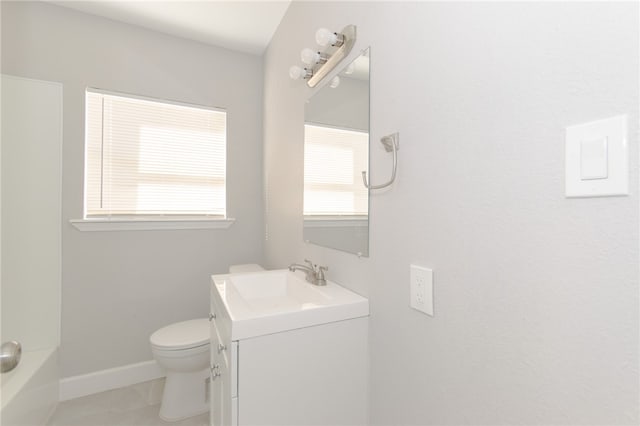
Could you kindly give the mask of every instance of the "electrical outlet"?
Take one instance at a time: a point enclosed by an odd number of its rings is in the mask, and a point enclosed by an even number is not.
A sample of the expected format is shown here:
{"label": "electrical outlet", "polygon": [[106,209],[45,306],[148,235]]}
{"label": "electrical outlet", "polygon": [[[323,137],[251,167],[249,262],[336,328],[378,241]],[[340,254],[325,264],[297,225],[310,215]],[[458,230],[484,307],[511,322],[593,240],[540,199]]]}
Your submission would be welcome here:
{"label": "electrical outlet", "polygon": [[430,269],[412,264],[410,267],[410,307],[411,307],[428,315],[433,316],[433,271]]}

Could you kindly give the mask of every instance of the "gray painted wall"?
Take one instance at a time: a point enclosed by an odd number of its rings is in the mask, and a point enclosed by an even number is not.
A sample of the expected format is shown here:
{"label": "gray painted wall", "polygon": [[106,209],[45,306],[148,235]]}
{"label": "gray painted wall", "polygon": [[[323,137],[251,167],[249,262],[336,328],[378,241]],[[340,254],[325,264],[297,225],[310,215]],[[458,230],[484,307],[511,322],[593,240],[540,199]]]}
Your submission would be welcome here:
{"label": "gray painted wall", "polygon": [[[147,338],[154,330],[169,323],[208,315],[209,274],[226,272],[230,263],[262,262],[263,244],[262,157],[262,59],[165,35],[43,3],[2,1],[2,72],[25,77],[62,82],[64,86],[64,112],[62,238],[63,262],[61,363],[63,377],[70,376],[152,359]],[[238,220],[229,230],[79,232],[67,220],[81,218],[83,205],[84,90],[88,86],[153,97],[224,107],[228,113],[228,215]]]}
{"label": "gray painted wall", "polygon": [[[371,422],[375,424],[637,424],[639,395],[638,148],[638,4],[605,2],[459,3],[363,3],[293,2],[265,54],[264,121],[267,228],[266,257],[268,267],[282,267],[306,257],[330,266],[329,277],[371,298]],[[371,142],[393,131],[400,131],[399,174],[392,189],[372,195],[370,259],[302,243],[303,103],[315,91],[287,77],[287,68],[298,61],[300,49],[313,45],[314,31],[322,26],[337,30],[348,24],[358,24],[358,40],[351,56],[371,45]],[[568,199],[564,197],[564,127],[623,113],[630,117],[630,197]],[[435,317],[430,318],[408,308],[409,266],[412,261],[435,269]],[[372,177],[374,184],[388,178],[390,159],[372,147]]]}

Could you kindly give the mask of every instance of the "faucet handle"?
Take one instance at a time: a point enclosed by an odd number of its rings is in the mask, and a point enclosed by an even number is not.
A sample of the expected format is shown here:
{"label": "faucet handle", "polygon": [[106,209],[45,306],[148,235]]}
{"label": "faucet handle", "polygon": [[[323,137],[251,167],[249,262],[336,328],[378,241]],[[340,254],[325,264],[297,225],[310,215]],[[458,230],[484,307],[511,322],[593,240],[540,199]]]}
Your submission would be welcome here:
{"label": "faucet handle", "polygon": [[304,259],[304,263],[305,262],[309,265],[310,269],[312,269],[314,271],[316,270],[315,266],[312,261],[308,260],[309,259]]}
{"label": "faucet handle", "polygon": [[326,285],[326,280],[324,272],[328,270],[328,266],[320,266],[318,267],[317,278],[317,285]]}

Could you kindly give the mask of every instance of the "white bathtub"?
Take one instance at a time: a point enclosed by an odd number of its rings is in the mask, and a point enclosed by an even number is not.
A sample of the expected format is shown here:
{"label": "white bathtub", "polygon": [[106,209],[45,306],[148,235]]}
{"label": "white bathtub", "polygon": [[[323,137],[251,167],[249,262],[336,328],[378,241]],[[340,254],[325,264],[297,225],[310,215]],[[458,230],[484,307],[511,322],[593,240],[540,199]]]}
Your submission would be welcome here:
{"label": "white bathtub", "polygon": [[55,409],[59,398],[59,389],[57,359],[57,351],[53,349],[27,352],[23,352],[19,365],[11,372],[0,375],[0,425],[5,426],[21,425],[26,426],[41,426],[45,424]]}

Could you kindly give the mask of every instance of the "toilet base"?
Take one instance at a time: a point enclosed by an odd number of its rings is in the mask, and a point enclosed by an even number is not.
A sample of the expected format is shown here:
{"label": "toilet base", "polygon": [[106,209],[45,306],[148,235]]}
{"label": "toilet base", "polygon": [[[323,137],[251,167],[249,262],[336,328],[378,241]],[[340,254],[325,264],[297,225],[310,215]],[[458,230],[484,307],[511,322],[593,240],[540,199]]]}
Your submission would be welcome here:
{"label": "toilet base", "polygon": [[162,400],[159,415],[162,420],[170,422],[180,420],[205,413],[209,410],[208,391],[208,386],[209,370],[206,369],[194,372],[167,372]]}

